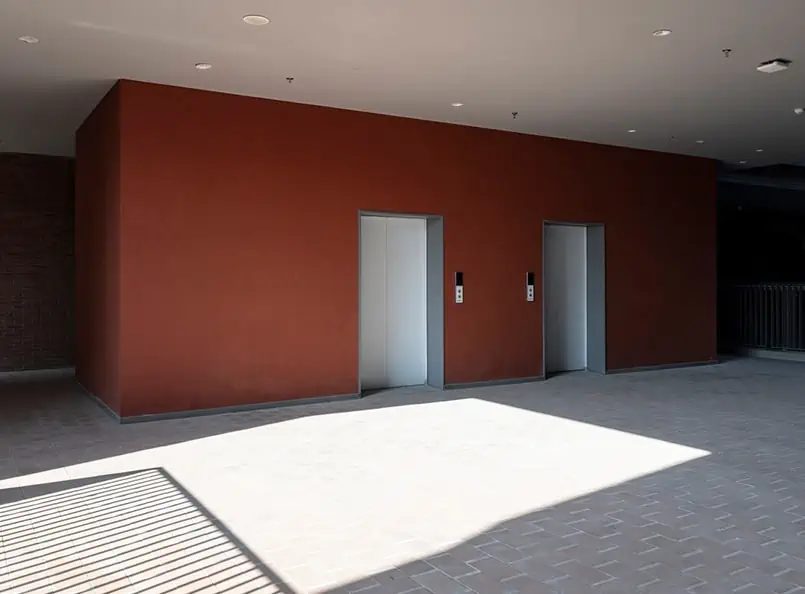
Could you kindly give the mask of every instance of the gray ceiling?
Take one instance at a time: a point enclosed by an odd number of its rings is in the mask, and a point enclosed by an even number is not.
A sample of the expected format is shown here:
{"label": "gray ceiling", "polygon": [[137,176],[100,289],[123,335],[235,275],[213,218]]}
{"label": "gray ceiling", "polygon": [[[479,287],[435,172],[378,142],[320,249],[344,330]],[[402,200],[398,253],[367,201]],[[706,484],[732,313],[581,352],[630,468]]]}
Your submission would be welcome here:
{"label": "gray ceiling", "polygon": [[[747,159],[746,167],[805,161],[805,116],[796,116],[792,110],[805,104],[805,0],[272,0],[0,0],[0,151],[72,154],[74,131],[115,79],[127,78],[529,133],[717,158],[733,164]],[[790,70],[772,75],[756,72],[758,63],[778,57],[794,60]],[[241,16],[255,13],[269,16],[271,24],[257,28],[242,23]],[[674,34],[657,38],[651,31],[670,27]],[[201,72],[193,67],[198,62],[211,62],[213,69]],[[38,44],[22,43],[19,36],[39,37]]]}

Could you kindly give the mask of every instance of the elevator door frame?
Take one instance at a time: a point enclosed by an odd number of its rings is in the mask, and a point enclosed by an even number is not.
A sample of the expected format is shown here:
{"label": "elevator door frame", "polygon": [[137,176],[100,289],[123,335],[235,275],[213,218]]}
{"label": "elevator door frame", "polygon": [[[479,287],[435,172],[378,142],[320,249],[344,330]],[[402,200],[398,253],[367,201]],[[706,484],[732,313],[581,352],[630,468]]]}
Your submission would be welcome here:
{"label": "elevator door frame", "polygon": [[444,311],[445,307],[444,296],[444,221],[441,215],[418,214],[368,210],[359,210],[357,219],[358,235],[358,351],[358,393],[363,394],[361,370],[361,308],[362,290],[361,283],[362,269],[361,218],[365,216],[421,219],[426,221],[426,341],[427,347],[426,358],[427,374],[426,385],[444,390]]}
{"label": "elevator door frame", "polygon": [[601,223],[584,223],[565,221],[545,220],[542,225],[542,235],[541,240],[542,252],[541,256],[542,268],[541,322],[542,326],[542,376],[548,378],[547,363],[546,295],[546,232],[546,226],[556,226],[584,227],[586,231],[586,341],[587,348],[586,359],[586,369],[593,372],[603,374],[607,373],[606,348],[606,258],[605,224]]}

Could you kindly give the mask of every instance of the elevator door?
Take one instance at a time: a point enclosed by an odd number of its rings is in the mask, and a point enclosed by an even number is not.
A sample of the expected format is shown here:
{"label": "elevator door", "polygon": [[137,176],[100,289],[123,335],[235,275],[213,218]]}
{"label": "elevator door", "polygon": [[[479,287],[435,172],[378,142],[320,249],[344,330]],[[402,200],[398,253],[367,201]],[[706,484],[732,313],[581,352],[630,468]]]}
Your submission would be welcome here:
{"label": "elevator door", "polygon": [[586,228],[582,226],[560,225],[545,225],[544,249],[545,351],[546,372],[551,373],[586,369],[587,365],[587,269]]}
{"label": "elevator door", "polygon": [[371,389],[424,384],[427,379],[426,243],[426,219],[395,217],[361,216],[360,321],[360,369],[362,389]]}

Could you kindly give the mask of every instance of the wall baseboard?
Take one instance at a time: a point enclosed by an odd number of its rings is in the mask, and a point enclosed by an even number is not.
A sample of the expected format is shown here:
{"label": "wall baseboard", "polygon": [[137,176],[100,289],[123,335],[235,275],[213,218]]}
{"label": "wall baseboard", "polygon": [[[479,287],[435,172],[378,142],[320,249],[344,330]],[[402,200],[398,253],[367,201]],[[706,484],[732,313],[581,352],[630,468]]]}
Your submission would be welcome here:
{"label": "wall baseboard", "polygon": [[497,380],[493,380],[473,382],[445,384],[444,388],[446,390],[452,390],[502,386],[540,382],[545,380],[545,376],[532,376],[534,377],[516,378]]}
{"label": "wall baseboard", "polygon": [[5,372],[0,372],[0,381],[36,381],[66,378],[75,376],[75,367],[69,367],[67,368],[62,368],[35,370],[29,370]]}
{"label": "wall baseboard", "polygon": [[710,360],[706,361],[702,361],[674,364],[662,364],[658,365],[618,369],[609,369],[606,371],[606,375],[612,375],[643,372],[681,369],[706,366],[714,366],[720,364],[720,360]]}
{"label": "wall baseboard", "polygon": [[121,418],[116,411],[113,410],[107,403],[90,391],[80,382],[76,380],[76,382],[81,388],[87,397],[91,400],[105,412],[109,416],[118,423],[121,422]]}
{"label": "wall baseboard", "polygon": [[[287,407],[329,403],[359,399],[363,396],[355,393],[331,396],[307,398],[202,409],[195,410],[148,414],[121,417],[99,398],[81,386],[87,396],[101,408],[112,418],[121,424],[129,424],[177,419],[265,410]],[[444,390],[457,390],[545,382],[545,375],[520,378],[445,384]],[[719,365],[719,360],[704,361],[609,370],[605,374],[612,375]]]}
{"label": "wall baseboard", "polygon": [[[304,398],[272,402],[259,403],[174,412],[137,415],[121,417],[113,413],[121,424],[129,424],[207,416],[255,411],[289,407],[328,403],[358,399],[362,396],[354,394],[348,394],[322,397]],[[108,410],[113,411],[104,405]]]}

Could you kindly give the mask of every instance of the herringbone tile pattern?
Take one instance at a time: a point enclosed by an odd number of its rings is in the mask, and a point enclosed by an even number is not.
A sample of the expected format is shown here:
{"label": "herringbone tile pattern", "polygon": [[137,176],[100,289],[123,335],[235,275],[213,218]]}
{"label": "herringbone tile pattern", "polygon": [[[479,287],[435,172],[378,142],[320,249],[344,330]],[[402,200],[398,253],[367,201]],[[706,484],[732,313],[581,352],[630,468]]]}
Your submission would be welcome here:
{"label": "herringbone tile pattern", "polygon": [[[762,477],[740,467],[726,468],[712,461],[703,461],[625,484],[612,489],[511,520],[458,547],[426,559],[405,574],[431,592],[526,593],[551,592],[567,594],[645,592],[703,593],[754,592],[777,593],[805,592],[805,509],[801,474],[799,484],[779,477],[774,471]],[[381,583],[359,590],[365,594],[415,591],[408,580],[396,588]],[[801,473],[801,466],[790,469]]]}
{"label": "herringbone tile pattern", "polygon": [[[128,426],[116,426],[69,386],[0,388],[0,500],[41,482],[149,467],[165,467],[296,593],[430,594],[743,593],[805,593],[805,365],[739,360],[708,368],[601,377],[578,373],[542,383],[444,393],[412,389],[392,391],[359,401]],[[14,564],[0,552],[0,573],[10,577]],[[140,592],[131,579],[120,593]]]}

